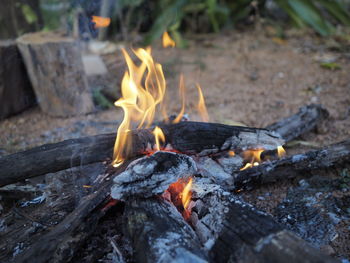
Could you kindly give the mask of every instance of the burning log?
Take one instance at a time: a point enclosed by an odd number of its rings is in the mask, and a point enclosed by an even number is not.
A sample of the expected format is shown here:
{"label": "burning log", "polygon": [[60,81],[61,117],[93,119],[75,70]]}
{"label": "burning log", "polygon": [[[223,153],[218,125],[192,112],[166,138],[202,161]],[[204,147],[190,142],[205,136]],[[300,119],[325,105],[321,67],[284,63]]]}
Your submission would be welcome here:
{"label": "burning log", "polygon": [[[27,178],[61,170],[74,166],[91,163],[104,160],[112,155],[112,149],[115,138],[115,134],[108,134],[69,140],[54,144],[45,145],[26,151],[6,156],[0,158],[0,186],[13,183]],[[212,123],[190,122],[183,122],[176,124],[162,125],[161,127],[167,139],[166,144],[169,143],[174,150],[189,154],[197,153],[203,155],[214,153],[223,150],[262,147],[266,149],[274,149],[279,145],[283,144],[283,140],[275,133],[262,129],[232,126]],[[151,150],[150,145],[154,146],[155,140],[151,129],[141,129],[132,132],[132,151],[127,155],[127,159],[142,155],[149,150]]]}
{"label": "burning log", "polygon": [[36,103],[36,100],[26,70],[15,41],[7,40],[9,41],[0,41],[0,120],[20,112]]}
{"label": "burning log", "polygon": [[88,113],[92,111],[94,107],[91,96],[88,90],[87,80],[85,76],[80,51],[77,42],[67,37],[57,34],[39,32],[27,34],[17,39],[17,43],[22,55],[41,109],[46,113],[52,116],[57,116],[64,117]]}
{"label": "burning log", "polygon": [[126,234],[130,237],[134,250],[134,261],[139,262],[207,262],[207,257],[198,238],[192,229],[185,221],[181,215],[172,204],[159,199],[147,199],[145,200],[137,199],[127,203],[124,216],[125,220],[124,226]]}
{"label": "burning log", "polygon": [[274,182],[288,178],[293,178],[303,173],[336,166],[348,163],[350,159],[350,139],[324,148],[323,149],[310,151],[304,154],[299,154],[278,160],[263,163],[260,165],[234,174],[234,184],[230,190],[250,189],[256,186],[263,184]]}
{"label": "burning log", "polygon": [[[54,172],[76,166],[102,161],[109,157],[112,157],[113,146],[115,139],[115,134],[106,134],[76,139],[67,140],[56,144],[48,144],[25,151],[6,156],[0,158],[0,165],[2,168],[0,171],[0,186],[17,182],[24,179],[45,174],[50,172]],[[323,117],[328,115],[324,109],[319,106],[313,105],[309,105],[301,108],[298,113],[282,120],[268,127],[278,133],[288,141],[293,139],[293,136],[299,137],[303,132],[309,131],[308,127],[314,127],[323,120]],[[149,132],[144,132],[140,131],[133,131],[136,140],[139,142],[133,147],[137,149],[136,145],[139,144],[142,150],[147,149],[147,142],[154,144],[154,136]],[[199,152],[203,150],[199,144],[190,143],[189,139],[194,139],[197,141],[200,136],[194,134],[192,138],[181,138],[185,136],[179,132],[172,135],[179,136],[183,141],[181,144],[181,149],[186,150],[186,144],[197,148]],[[171,132],[167,133],[167,129],[162,126],[166,134],[169,141],[171,140]],[[207,134],[207,139],[215,140],[215,136],[208,137],[209,133],[202,131],[201,135]],[[172,147],[176,149],[176,138],[172,142]],[[304,128],[300,129],[298,124],[302,125]],[[207,143],[206,148],[212,148]],[[221,142],[225,139],[221,139]]]}
{"label": "burning log", "polygon": [[279,121],[266,127],[266,129],[274,131],[281,135],[282,138],[287,142],[288,142],[314,129],[319,125],[326,119],[328,118],[329,114],[327,110],[320,105],[312,104],[310,105],[304,106],[299,109],[298,113],[286,118]]}

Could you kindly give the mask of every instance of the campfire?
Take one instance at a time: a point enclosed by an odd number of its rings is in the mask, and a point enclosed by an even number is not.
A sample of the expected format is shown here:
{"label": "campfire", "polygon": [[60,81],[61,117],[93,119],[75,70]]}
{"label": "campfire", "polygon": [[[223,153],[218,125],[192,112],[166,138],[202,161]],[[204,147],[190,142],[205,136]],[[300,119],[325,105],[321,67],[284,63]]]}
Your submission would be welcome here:
{"label": "campfire", "polygon": [[[122,226],[120,241],[111,240],[113,251],[113,262],[238,262],[333,262],[332,257],[326,256],[277,222],[269,215],[243,201],[238,193],[252,189],[264,184],[295,177],[306,172],[332,167],[350,160],[350,141],[347,141],[303,154],[287,156],[283,147],[285,143],[312,130],[327,118],[328,112],[319,105],[309,105],[301,108],[298,112],[263,129],[241,126],[233,126],[210,122],[202,90],[197,83],[198,99],[196,103],[200,120],[191,121],[186,116],[186,93],[183,75],[179,79],[180,109],[176,115],[170,115],[166,108],[167,84],[162,67],[152,56],[151,48],[131,50],[140,62],[136,64],[126,50],[122,50],[128,67],[121,84],[122,97],[114,103],[124,111],[124,118],[115,134],[108,134],[65,141],[6,156],[0,159],[0,185],[5,186],[28,178],[55,173],[47,176],[53,182],[45,194],[47,200],[34,216],[22,216],[30,219],[33,224],[1,222],[0,226],[8,233],[14,233],[1,248],[6,252],[6,260],[14,259],[18,262],[66,262],[73,259],[82,245],[87,242],[96,228],[113,208],[119,211],[113,215],[113,220]],[[174,46],[174,42],[166,32],[163,36],[163,46]],[[70,186],[55,182],[57,174],[72,182]],[[95,17],[96,26],[105,26],[110,21]],[[84,177],[70,176],[75,173],[74,167],[81,167]],[[44,220],[45,211],[53,211],[54,217]],[[59,184],[61,193],[55,191]]]}

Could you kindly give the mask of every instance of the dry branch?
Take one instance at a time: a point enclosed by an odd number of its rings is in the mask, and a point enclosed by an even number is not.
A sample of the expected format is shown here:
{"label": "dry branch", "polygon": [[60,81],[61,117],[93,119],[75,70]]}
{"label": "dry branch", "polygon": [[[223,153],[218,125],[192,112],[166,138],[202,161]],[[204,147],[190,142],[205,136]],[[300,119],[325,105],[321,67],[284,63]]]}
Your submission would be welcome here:
{"label": "dry branch", "polygon": [[297,113],[289,117],[283,119],[273,124],[269,125],[266,129],[274,131],[281,135],[284,140],[288,142],[314,129],[319,125],[326,119],[328,118],[329,114],[327,110],[320,105],[312,104],[305,106],[301,107]]}
{"label": "dry branch", "polygon": [[234,174],[234,184],[231,190],[248,189],[267,183],[274,182],[288,178],[293,178],[305,172],[318,170],[344,164],[350,162],[350,139],[324,148],[323,149],[310,151],[304,154],[299,154],[271,162],[266,162],[258,166]]}

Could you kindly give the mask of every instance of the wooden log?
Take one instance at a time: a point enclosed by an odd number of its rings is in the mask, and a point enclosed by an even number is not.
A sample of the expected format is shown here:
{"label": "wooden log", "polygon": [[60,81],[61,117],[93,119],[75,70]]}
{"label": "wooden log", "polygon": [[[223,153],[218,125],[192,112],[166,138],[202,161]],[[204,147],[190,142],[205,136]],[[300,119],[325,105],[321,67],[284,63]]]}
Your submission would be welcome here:
{"label": "wooden log", "polygon": [[131,198],[148,198],[153,196],[162,194],[168,188],[170,184],[175,182],[182,178],[188,177],[196,173],[196,165],[192,158],[186,155],[169,152],[163,152],[159,151],[151,155],[138,159],[131,163],[124,172],[115,177],[113,186],[111,191],[111,195],[114,199],[126,201]]}
{"label": "wooden log", "polygon": [[115,170],[107,172],[107,173],[103,180],[98,182],[94,185],[90,194],[83,197],[75,209],[69,214],[60,223],[55,226],[48,232],[44,234],[31,246],[24,252],[15,258],[15,262],[27,263],[32,262],[40,263],[49,262],[68,262],[74,255],[77,250],[92,232],[101,217],[106,213],[107,209],[102,209],[110,193],[110,188],[112,183],[111,176],[112,174],[116,175],[123,171],[130,162],[126,162]]}
{"label": "wooden log", "polygon": [[288,142],[316,128],[321,123],[328,118],[329,114],[327,110],[320,105],[312,104],[305,106],[301,107],[297,113],[289,117],[283,119],[277,122],[266,127],[266,129],[274,131],[281,135],[282,138],[287,142]]}
{"label": "wooden log", "polygon": [[127,203],[124,214],[125,222],[124,226],[125,232],[130,239],[134,250],[134,260],[137,262],[207,262],[207,258],[202,248],[198,238],[192,229],[185,221],[181,215],[172,204],[158,198],[150,199],[137,199]]}
{"label": "wooden log", "polygon": [[36,101],[35,96],[22,59],[16,44],[15,41],[8,40],[6,41],[0,41],[0,120],[20,112],[31,106],[35,105]]}
{"label": "wooden log", "polygon": [[191,223],[204,246],[209,252],[209,258],[210,262],[274,262],[279,263],[287,262],[336,262],[336,261],[312,247],[306,242],[285,229],[282,225],[278,223],[269,215],[259,210],[242,200],[237,196],[225,191],[217,185],[208,183],[205,179],[195,176],[193,186],[193,200],[192,208]]}
{"label": "wooden log", "polygon": [[[0,158],[0,186],[16,182],[27,178],[65,169],[73,166],[101,161],[112,156],[112,150],[116,134],[107,134],[64,141],[59,143],[46,145],[34,148],[30,150],[6,156]],[[263,129],[240,127],[211,123],[188,122],[160,126],[172,148],[178,151],[189,154],[197,153],[201,155],[208,154],[222,150],[248,148],[253,147],[264,147],[268,149],[275,148],[279,145],[283,144],[283,140],[273,133]],[[126,157],[129,159],[143,154],[150,149],[150,145],[154,146],[154,136],[151,129],[145,129],[132,131],[132,150]]]}
{"label": "wooden log", "polygon": [[[97,162],[112,157],[113,148],[116,134],[113,133],[69,140],[58,143],[45,145],[21,152],[2,157],[0,159],[0,186],[17,182],[28,178],[62,170],[79,165]],[[173,148],[179,147],[179,150],[187,151],[192,148],[197,149],[198,153],[205,149],[213,148],[217,136],[221,145],[226,139],[218,136],[216,131],[214,134],[204,132],[198,133],[194,130],[190,131],[186,129],[186,137],[177,130],[177,126],[172,126],[175,127],[166,134],[166,135]],[[148,142],[154,145],[154,136],[148,131],[139,135],[134,130],[135,136],[134,141],[134,148],[138,148],[135,145],[140,145],[140,151],[144,151],[148,146]],[[299,130],[294,121],[288,122],[287,119],[299,120],[299,117],[292,116],[277,123],[283,123],[287,129],[296,131]],[[202,146],[195,143],[200,136],[205,136],[205,141]],[[303,119],[315,120],[309,116],[315,112],[311,111],[306,111]],[[284,134],[279,128],[284,125],[275,125],[277,132]],[[181,138],[170,141],[170,136],[177,136]],[[294,136],[299,136],[301,132],[293,132]],[[292,139],[288,135],[286,139]],[[167,129],[162,126],[165,132]],[[176,140],[183,140],[182,143]],[[245,130],[250,128],[241,128]],[[316,120],[320,121],[321,117]]]}
{"label": "wooden log", "polygon": [[0,158],[0,186],[2,186],[20,181],[24,179],[62,170],[72,167],[103,161],[112,156],[112,151],[115,138],[115,134],[107,134],[68,140],[54,144],[49,144],[38,147],[22,152],[6,156]]}
{"label": "wooden log", "polygon": [[63,117],[71,116],[88,113],[92,111],[94,107],[84,71],[79,47],[76,41],[61,34],[57,33],[50,33],[38,32],[24,35],[17,39],[17,43],[25,62],[27,70],[40,106],[43,111],[49,115]]}
{"label": "wooden log", "polygon": [[304,154],[299,154],[278,160],[263,163],[260,165],[234,174],[234,184],[229,188],[230,190],[251,189],[255,187],[264,184],[278,181],[293,178],[303,173],[310,171],[316,171],[322,169],[348,164],[350,160],[350,138],[348,140],[328,146],[322,149],[310,151]]}

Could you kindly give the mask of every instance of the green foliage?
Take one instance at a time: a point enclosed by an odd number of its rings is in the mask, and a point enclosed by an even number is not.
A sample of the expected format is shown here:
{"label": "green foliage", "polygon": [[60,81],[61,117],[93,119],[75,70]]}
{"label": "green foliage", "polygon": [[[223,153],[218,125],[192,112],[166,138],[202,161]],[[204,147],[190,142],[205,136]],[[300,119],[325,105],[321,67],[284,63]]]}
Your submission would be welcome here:
{"label": "green foliage", "polygon": [[104,96],[99,88],[96,88],[92,90],[92,94],[93,100],[96,106],[97,106],[102,109],[107,109],[112,107],[114,105]]}
{"label": "green foliage", "polygon": [[36,14],[31,8],[29,5],[25,4],[23,4],[22,6],[21,4],[21,9],[23,14],[25,18],[28,23],[28,24],[32,24],[36,22],[37,22],[38,18]]}
{"label": "green foliage", "polygon": [[324,62],[320,64],[321,67],[326,69],[333,70],[341,69],[341,66],[338,64],[334,62]]}

